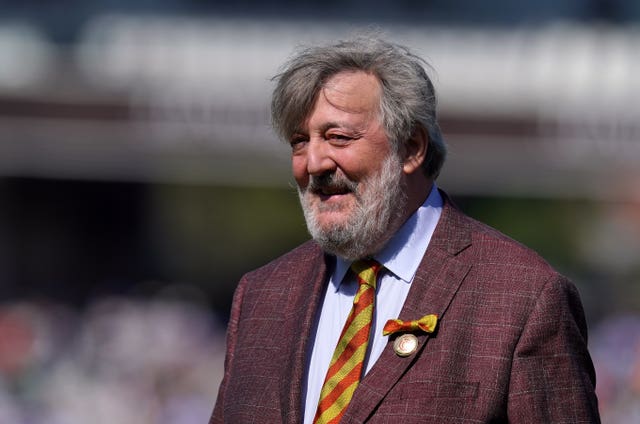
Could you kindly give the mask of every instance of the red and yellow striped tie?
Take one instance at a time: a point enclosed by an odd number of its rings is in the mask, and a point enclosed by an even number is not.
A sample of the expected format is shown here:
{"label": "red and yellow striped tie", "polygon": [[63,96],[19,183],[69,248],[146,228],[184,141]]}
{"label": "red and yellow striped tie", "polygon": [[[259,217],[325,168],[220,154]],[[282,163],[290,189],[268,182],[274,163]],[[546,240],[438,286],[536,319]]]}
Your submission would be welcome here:
{"label": "red and yellow striped tie", "polygon": [[334,424],[339,422],[346,410],[363,373],[363,366],[371,330],[377,274],[382,265],[372,260],[361,260],[353,263],[351,269],[357,276],[359,288],[354,298],[352,309],[348,317],[333,355],[320,395],[320,399],[314,420],[314,424]]}

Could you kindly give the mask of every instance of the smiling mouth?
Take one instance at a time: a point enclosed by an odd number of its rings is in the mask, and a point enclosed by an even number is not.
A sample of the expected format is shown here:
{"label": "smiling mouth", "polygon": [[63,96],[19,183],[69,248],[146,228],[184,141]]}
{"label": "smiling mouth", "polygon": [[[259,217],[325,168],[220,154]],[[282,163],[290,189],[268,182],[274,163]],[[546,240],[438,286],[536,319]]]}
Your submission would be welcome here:
{"label": "smiling mouth", "polygon": [[334,198],[338,198],[352,193],[352,190],[345,187],[323,187],[312,191],[314,195],[318,197],[322,200],[328,200]]}
{"label": "smiling mouth", "polygon": [[328,196],[335,195],[341,195],[351,193],[351,192],[352,191],[347,188],[341,187],[337,188],[324,188],[316,191],[320,194]]}
{"label": "smiling mouth", "polygon": [[323,202],[329,202],[333,200],[338,200],[343,198],[347,195],[351,193],[347,192],[343,193],[323,194],[321,193],[317,195],[320,201]]}

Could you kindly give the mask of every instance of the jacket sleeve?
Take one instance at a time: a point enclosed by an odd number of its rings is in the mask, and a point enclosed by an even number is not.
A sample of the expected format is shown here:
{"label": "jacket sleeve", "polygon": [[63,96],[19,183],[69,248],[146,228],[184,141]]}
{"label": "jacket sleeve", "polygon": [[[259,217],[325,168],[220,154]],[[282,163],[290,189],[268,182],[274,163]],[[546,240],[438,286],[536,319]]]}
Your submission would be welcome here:
{"label": "jacket sleeve", "polygon": [[208,424],[224,424],[224,414],[226,399],[226,390],[233,366],[235,349],[237,341],[237,335],[241,312],[244,293],[247,282],[246,277],[243,277],[240,282],[235,292],[233,299],[229,323],[227,328],[226,351],[224,366],[224,375],[218,391],[217,398],[212,415]]}
{"label": "jacket sleeve", "polygon": [[587,347],[587,332],[583,309],[576,288],[566,278],[555,274],[544,286],[527,320],[514,352],[509,388],[508,407],[509,423],[600,423],[595,388],[595,372]]}

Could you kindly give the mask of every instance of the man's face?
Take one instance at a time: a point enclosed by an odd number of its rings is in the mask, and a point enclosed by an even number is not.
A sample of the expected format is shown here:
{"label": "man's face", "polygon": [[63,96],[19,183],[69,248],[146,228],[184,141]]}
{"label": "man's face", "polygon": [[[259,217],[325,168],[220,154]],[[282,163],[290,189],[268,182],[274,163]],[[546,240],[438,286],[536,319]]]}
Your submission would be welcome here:
{"label": "man's face", "polygon": [[379,117],[380,86],[376,77],[360,71],[338,73],[329,79],[319,93],[314,106],[299,132],[292,137],[292,165],[309,231],[325,250],[348,259],[356,259],[376,253],[388,240],[397,228],[396,222],[404,206],[404,199],[402,187],[402,163],[392,148]]}

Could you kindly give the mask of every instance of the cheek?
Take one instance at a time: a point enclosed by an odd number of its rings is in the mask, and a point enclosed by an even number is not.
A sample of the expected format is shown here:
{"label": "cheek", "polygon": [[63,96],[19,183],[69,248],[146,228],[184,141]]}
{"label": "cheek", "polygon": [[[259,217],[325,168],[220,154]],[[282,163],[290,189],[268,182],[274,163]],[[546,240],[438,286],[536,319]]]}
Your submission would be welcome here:
{"label": "cheek", "polygon": [[371,174],[375,172],[375,168],[373,165],[375,162],[364,156],[359,156],[355,155],[352,157],[344,157],[337,165],[337,167],[345,177],[354,182],[361,182],[369,178]]}
{"label": "cheek", "polygon": [[307,186],[309,178],[307,171],[306,162],[303,157],[297,156],[292,156],[292,173],[295,180],[299,187],[303,188]]}

